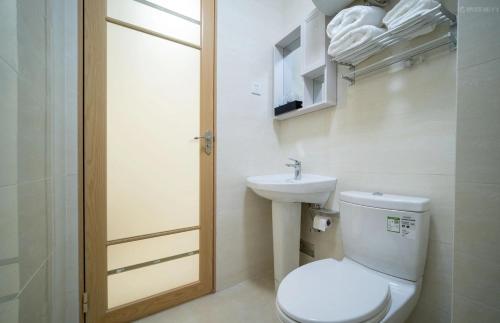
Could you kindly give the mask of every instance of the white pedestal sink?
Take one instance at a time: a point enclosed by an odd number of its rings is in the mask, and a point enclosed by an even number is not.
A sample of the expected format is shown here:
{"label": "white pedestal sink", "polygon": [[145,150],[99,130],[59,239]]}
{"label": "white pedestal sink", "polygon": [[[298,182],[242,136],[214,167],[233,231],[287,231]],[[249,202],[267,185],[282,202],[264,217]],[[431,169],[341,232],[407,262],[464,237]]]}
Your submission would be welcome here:
{"label": "white pedestal sink", "polygon": [[301,213],[301,203],[314,203],[322,205],[326,202],[330,194],[335,190],[336,182],[336,178],[309,174],[302,174],[301,180],[295,180],[292,174],[279,174],[277,175],[257,176],[247,177],[247,186],[251,188],[255,193],[262,197],[272,200],[273,249],[274,255],[274,275],[276,289],[284,277],[290,272],[299,266],[300,231]]}

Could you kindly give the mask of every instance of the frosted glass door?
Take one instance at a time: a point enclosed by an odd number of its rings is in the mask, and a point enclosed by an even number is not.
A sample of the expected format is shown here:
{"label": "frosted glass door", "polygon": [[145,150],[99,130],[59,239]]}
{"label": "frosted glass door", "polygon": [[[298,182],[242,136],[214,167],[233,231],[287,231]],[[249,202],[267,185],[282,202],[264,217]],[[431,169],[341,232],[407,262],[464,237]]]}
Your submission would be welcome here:
{"label": "frosted glass door", "polygon": [[192,138],[199,133],[199,107],[200,59],[198,50],[108,23],[108,87],[107,132],[108,239],[112,240],[199,225],[199,143]]}
{"label": "frosted glass door", "polygon": [[169,1],[109,0],[107,8],[107,145],[107,270],[108,308],[113,308],[197,282],[199,278],[200,175],[200,143],[192,138],[200,133],[200,4],[196,1]]}
{"label": "frosted glass door", "polygon": [[83,0],[83,63],[83,106],[82,131],[83,137],[82,162],[84,249],[83,307],[86,322],[129,322],[212,292],[214,288],[214,171],[215,145],[212,141],[214,128],[215,0]]}

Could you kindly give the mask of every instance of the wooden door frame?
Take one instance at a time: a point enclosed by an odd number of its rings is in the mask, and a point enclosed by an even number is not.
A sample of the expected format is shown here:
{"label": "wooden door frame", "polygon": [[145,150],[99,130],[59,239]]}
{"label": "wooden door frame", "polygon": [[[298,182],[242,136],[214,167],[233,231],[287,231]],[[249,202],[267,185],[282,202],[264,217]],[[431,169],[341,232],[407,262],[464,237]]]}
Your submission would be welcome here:
{"label": "wooden door frame", "polygon": [[[79,74],[78,122],[79,132],[79,225],[80,289],[83,300],[85,294],[87,312],[80,311],[80,322],[119,322],[137,319],[209,293],[214,292],[215,274],[215,164],[216,142],[211,155],[200,154],[200,172],[208,175],[200,177],[200,191],[212,192],[200,197],[200,269],[202,263],[208,270],[200,271],[200,278],[198,282],[122,306],[107,311],[106,250],[106,89],[106,0],[78,0],[79,34],[78,44],[79,48],[78,70]],[[202,107],[200,117],[200,134],[209,129],[216,135],[215,120],[215,0],[201,0],[201,68],[200,101]]]}
{"label": "wooden door frame", "polygon": [[77,0],[77,85],[77,128],[78,144],[77,146],[78,160],[78,218],[78,288],[79,302],[78,307],[79,323],[85,323],[84,304],[83,295],[85,291],[85,284],[84,279],[85,275],[84,266],[85,268],[84,245],[84,214],[83,209],[84,199],[83,160],[83,144],[84,140],[83,135],[83,83],[84,79],[83,72],[83,54],[84,50],[83,45],[83,0]]}

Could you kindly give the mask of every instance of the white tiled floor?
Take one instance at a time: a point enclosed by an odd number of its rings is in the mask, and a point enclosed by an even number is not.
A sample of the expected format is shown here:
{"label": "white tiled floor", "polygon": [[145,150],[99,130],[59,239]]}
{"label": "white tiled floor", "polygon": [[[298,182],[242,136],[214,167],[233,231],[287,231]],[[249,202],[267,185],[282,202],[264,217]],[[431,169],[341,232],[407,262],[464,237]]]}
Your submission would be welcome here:
{"label": "white tiled floor", "polygon": [[263,278],[246,281],[232,287],[159,313],[138,321],[138,323],[162,323],[166,322],[187,323],[279,323],[275,311],[275,300],[274,285],[272,277]]}

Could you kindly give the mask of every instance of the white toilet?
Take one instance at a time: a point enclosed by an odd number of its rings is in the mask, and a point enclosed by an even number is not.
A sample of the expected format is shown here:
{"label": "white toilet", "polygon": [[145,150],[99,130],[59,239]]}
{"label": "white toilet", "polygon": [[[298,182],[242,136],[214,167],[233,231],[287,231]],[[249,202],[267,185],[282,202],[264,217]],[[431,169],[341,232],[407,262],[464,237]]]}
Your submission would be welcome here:
{"label": "white toilet", "polygon": [[427,249],[429,226],[429,199],[394,195],[351,191],[340,193],[340,223],[345,256],[343,260],[327,259],[313,262],[293,270],[283,280],[278,288],[276,305],[280,321],[288,323],[315,323],[402,322],[406,320],[417,303],[421,288]]}

